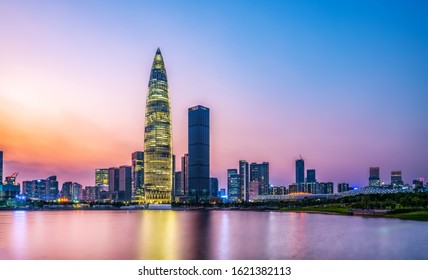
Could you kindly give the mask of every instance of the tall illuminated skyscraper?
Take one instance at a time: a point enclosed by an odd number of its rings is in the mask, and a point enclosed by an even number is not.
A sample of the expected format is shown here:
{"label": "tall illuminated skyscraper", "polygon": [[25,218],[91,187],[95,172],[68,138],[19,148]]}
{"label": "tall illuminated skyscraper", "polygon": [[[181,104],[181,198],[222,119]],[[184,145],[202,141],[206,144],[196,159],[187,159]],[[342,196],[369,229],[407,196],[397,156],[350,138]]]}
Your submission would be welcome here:
{"label": "tall illuminated skyscraper", "polygon": [[156,52],[152,66],[148,87],[148,93],[146,101],[145,124],[144,147],[144,199],[146,203],[170,203],[173,183],[172,142],[172,131],[171,114],[167,75],[162,55],[159,48]]}

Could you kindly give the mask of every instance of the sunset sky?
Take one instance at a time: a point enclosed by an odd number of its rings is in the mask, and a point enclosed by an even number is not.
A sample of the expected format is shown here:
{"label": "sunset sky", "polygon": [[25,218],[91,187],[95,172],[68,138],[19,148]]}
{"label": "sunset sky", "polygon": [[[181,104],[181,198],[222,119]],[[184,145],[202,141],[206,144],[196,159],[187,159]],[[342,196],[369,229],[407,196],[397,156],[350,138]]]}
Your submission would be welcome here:
{"label": "sunset sky", "polygon": [[238,161],[244,159],[250,162],[269,161],[272,185],[289,184],[295,181],[295,161],[301,153],[307,168],[316,169],[318,181],[348,182],[354,186],[368,185],[369,166],[380,166],[382,180],[389,184],[391,170],[402,170],[406,184],[419,177],[428,177],[428,2],[423,1],[114,1],[4,1],[0,2],[0,150],[4,151],[5,176],[19,170],[18,182],[57,175],[59,182],[76,181],[84,185],[94,185],[94,169],[131,164],[131,153],[143,149],[145,100],[151,64],[157,47],[161,49],[167,69],[173,117],[173,150],[178,159],[187,151],[187,108],[199,104],[211,108],[211,176],[220,178],[220,187],[226,187],[226,168],[238,168]]}

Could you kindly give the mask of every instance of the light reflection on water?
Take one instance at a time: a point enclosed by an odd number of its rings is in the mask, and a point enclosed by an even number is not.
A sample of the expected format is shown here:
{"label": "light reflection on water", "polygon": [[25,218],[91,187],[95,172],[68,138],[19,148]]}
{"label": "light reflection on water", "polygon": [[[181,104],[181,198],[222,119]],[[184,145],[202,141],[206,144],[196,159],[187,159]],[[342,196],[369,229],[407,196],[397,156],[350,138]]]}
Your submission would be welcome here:
{"label": "light reflection on water", "polygon": [[428,259],[428,223],[390,219],[295,213],[243,211],[82,211],[0,211],[0,259]]}

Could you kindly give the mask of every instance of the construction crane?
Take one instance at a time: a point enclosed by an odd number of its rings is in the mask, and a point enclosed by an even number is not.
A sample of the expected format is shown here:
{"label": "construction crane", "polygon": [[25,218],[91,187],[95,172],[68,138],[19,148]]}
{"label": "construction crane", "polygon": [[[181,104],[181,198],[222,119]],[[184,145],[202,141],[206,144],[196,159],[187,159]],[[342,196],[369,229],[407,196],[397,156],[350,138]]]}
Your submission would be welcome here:
{"label": "construction crane", "polygon": [[7,185],[16,185],[16,177],[18,176],[18,172],[14,172],[11,176],[7,176],[5,179]]}

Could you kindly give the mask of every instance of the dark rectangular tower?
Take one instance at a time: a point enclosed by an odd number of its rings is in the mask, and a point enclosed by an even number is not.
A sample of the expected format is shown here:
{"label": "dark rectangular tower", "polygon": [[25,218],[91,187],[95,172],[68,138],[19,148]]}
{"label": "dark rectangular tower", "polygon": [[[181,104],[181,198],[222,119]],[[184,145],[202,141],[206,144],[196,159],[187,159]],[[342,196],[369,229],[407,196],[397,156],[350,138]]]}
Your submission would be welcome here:
{"label": "dark rectangular tower", "polygon": [[369,186],[374,187],[380,187],[380,168],[378,167],[370,167],[369,170]]}
{"label": "dark rectangular tower", "polygon": [[129,202],[131,201],[132,189],[132,167],[130,166],[120,166],[119,171],[119,200],[123,201],[127,201]]}
{"label": "dark rectangular tower", "polygon": [[241,200],[245,202],[248,202],[249,200],[249,189],[248,185],[249,181],[249,167],[248,162],[244,160],[240,160],[239,163],[239,173],[240,177],[241,193]]}
{"label": "dark rectangular tower", "polygon": [[303,191],[302,190],[302,185],[304,182],[304,172],[305,174],[304,162],[303,158],[299,158],[301,159],[296,160],[296,182],[298,189],[299,192]]}
{"label": "dark rectangular tower", "polygon": [[119,191],[119,168],[114,167],[110,167],[108,171],[108,178],[109,192],[115,192]]}
{"label": "dark rectangular tower", "polygon": [[184,154],[184,155],[181,159],[181,189],[182,195],[188,195],[188,154]]}
{"label": "dark rectangular tower", "polygon": [[198,201],[205,201],[209,200],[210,193],[209,189],[210,167],[210,136],[209,127],[210,123],[209,112],[209,108],[198,105],[188,109],[188,176],[189,188],[188,195],[195,198]]}
{"label": "dark rectangular tower", "polygon": [[260,187],[259,194],[264,195],[268,195],[269,193],[269,164],[268,162],[264,162],[259,164],[257,163],[251,163],[250,166],[250,181],[252,182],[257,181],[260,183]]}
{"label": "dark rectangular tower", "polygon": [[142,202],[144,197],[144,152],[140,151],[135,151],[137,152],[132,153],[132,191],[134,199],[138,202]]}
{"label": "dark rectangular tower", "polygon": [[316,170],[314,169],[308,169],[307,172],[306,182],[309,183],[315,183],[316,181]]}

